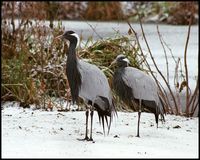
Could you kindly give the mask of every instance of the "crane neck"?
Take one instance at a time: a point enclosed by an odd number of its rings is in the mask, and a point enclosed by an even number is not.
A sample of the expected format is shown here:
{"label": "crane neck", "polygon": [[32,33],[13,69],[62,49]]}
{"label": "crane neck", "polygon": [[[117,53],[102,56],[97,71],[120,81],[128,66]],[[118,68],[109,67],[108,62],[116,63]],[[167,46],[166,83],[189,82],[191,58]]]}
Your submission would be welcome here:
{"label": "crane neck", "polygon": [[122,76],[124,73],[124,71],[125,67],[119,67],[115,70],[114,75],[118,75]]}
{"label": "crane neck", "polygon": [[78,102],[79,92],[81,85],[81,75],[78,68],[78,60],[76,56],[76,43],[70,43],[68,52],[66,70],[68,80],[70,88],[72,99],[73,105],[75,101],[77,104]]}
{"label": "crane neck", "polygon": [[68,55],[67,58],[68,56],[67,61],[67,65],[72,71],[73,67],[75,69],[79,69],[77,68],[77,64],[76,49],[76,43],[70,42],[70,43],[67,55]]}
{"label": "crane neck", "polygon": [[122,71],[128,66],[126,65],[120,65],[119,67],[118,65],[117,71]]}
{"label": "crane neck", "polygon": [[120,68],[124,68],[129,66],[127,62],[118,62],[118,67]]}
{"label": "crane neck", "polygon": [[72,55],[76,56],[76,43],[74,43],[70,42],[69,48],[68,55]]}

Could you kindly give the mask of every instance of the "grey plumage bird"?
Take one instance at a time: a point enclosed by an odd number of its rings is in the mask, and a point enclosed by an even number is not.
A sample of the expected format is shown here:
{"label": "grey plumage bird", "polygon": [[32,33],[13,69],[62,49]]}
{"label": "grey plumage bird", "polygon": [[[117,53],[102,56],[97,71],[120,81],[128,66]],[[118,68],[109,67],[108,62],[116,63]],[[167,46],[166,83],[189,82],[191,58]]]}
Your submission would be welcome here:
{"label": "grey plumage bird", "polygon": [[159,113],[164,121],[164,114],[165,112],[162,99],[159,97],[158,93],[158,89],[156,84],[152,78],[148,75],[138,69],[133,67],[129,67],[130,62],[126,57],[126,56],[121,54],[116,57],[116,58],[111,64],[111,65],[115,63],[119,66],[118,67],[114,73],[113,78],[113,88],[114,90],[121,100],[131,107],[134,111],[138,111],[138,122],[137,133],[137,137],[139,137],[139,130],[140,116],[142,111],[154,113],[155,114],[155,118],[158,128],[158,119]]}
{"label": "grey plumage bird", "polygon": [[[77,58],[76,53],[76,49],[78,45],[80,40],[78,35],[75,32],[71,31],[67,31],[62,35],[61,35],[56,38],[60,38],[68,40],[70,42],[69,47],[67,59],[67,65],[66,72],[70,88],[72,99],[73,104],[75,103],[79,104],[79,97],[83,99],[85,104],[86,104],[86,125],[85,138],[82,140],[93,140],[92,136],[92,132],[93,116],[94,109],[96,109],[98,114],[100,123],[102,122],[103,130],[105,134],[104,125],[104,120],[105,118],[108,128],[108,134],[110,129],[113,113],[116,113],[115,107],[114,105],[110,87],[107,79],[103,72],[96,66],[88,63],[82,60]],[[88,136],[88,121],[89,109],[90,111],[91,120],[90,139]],[[110,121],[108,125],[108,121],[107,117],[110,117]]]}

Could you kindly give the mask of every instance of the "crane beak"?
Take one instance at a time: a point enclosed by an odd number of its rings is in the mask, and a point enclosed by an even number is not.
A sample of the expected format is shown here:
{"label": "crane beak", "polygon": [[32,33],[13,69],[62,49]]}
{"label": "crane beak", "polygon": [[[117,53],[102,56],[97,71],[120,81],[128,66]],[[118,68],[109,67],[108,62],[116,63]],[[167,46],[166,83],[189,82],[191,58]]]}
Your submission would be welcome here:
{"label": "crane beak", "polygon": [[115,64],[117,63],[116,59],[113,61],[112,61],[109,67],[110,67]]}
{"label": "crane beak", "polygon": [[54,38],[57,39],[62,39],[63,38],[63,34],[61,35],[60,35]]}

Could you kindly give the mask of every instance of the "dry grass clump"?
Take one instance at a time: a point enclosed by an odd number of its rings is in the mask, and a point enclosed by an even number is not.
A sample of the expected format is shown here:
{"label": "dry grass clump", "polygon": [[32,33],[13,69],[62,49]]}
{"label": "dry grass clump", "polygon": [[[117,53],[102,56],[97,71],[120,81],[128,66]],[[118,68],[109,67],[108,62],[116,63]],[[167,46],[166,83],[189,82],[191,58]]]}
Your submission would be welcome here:
{"label": "dry grass clump", "polygon": [[[58,80],[62,74],[59,74],[62,70],[52,66],[60,65],[61,66],[63,58],[65,55],[63,52],[64,48],[62,44],[53,41],[54,36],[62,32],[63,29],[59,26],[59,27],[52,30],[48,27],[42,22],[36,21],[31,21],[23,19],[18,21],[16,20],[3,20],[2,29],[2,73],[1,96],[1,100],[5,101],[10,100],[15,100],[21,102],[22,106],[27,106],[33,103],[39,104],[40,100],[45,93],[52,93],[51,88],[53,84],[52,82],[56,83],[55,76]],[[52,69],[56,74],[52,75]]]}

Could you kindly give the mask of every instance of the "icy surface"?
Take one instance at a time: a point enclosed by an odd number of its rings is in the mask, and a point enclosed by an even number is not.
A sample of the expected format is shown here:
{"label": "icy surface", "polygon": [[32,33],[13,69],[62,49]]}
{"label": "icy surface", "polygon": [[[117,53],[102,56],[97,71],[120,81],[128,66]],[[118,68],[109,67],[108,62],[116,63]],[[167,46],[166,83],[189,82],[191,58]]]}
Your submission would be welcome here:
{"label": "icy surface", "polygon": [[140,134],[140,138],[136,137],[137,121],[137,113],[132,113],[118,112],[118,117],[114,118],[109,135],[103,135],[102,127],[99,125],[97,113],[95,112],[94,117],[93,138],[95,142],[82,141],[78,141],[77,138],[84,138],[85,128],[85,114],[83,111],[75,112],[56,112],[58,111],[49,112],[40,110],[36,110],[19,108],[17,103],[14,104],[12,103],[7,103],[2,106],[2,158],[197,158],[199,154],[198,118],[189,118],[170,115],[166,115],[166,122],[163,124],[159,121],[159,128],[156,128],[154,114],[142,113],[141,117]]}

